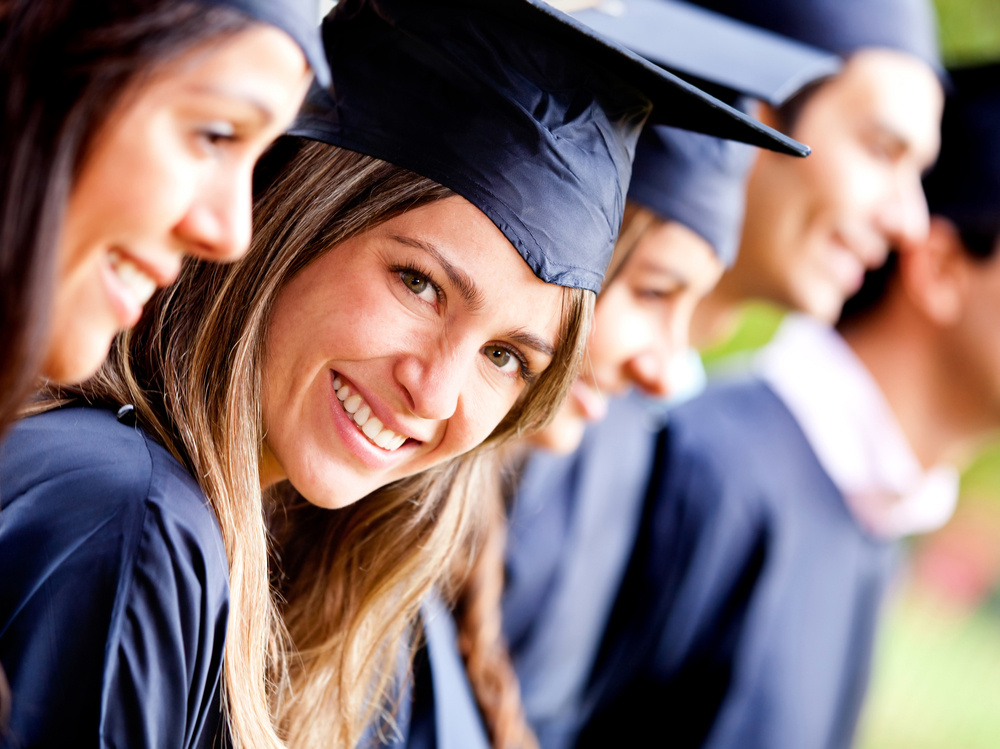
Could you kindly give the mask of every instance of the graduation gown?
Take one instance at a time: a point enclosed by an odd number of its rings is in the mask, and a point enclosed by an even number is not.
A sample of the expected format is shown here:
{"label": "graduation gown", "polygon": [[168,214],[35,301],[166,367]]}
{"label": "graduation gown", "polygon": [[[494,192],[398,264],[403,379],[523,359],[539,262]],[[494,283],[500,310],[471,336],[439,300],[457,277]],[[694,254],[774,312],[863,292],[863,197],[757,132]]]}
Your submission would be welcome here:
{"label": "graduation gown", "polygon": [[865,689],[880,603],[893,570],[894,546],[862,531],[789,410],[764,382],[754,378],[709,389],[705,395],[672,411],[668,427],[660,436],[638,539],[588,688],[587,715],[578,746],[611,746],[626,732],[650,732],[668,746],[755,749],[817,749],[850,746]]}
{"label": "graduation gown", "polygon": [[457,632],[452,615],[437,595],[432,595],[423,605],[421,615],[424,632],[424,644],[415,656],[412,679],[406,682],[395,719],[398,730],[397,735],[378,740],[373,730],[369,731],[361,742],[361,747],[388,747],[398,749],[490,749],[490,743],[458,649]]}
{"label": "graduation gown", "polygon": [[229,598],[227,561],[219,527],[203,493],[185,469],[139,428],[118,421],[113,412],[94,408],[64,408],[27,419],[17,424],[0,447],[0,566],[0,658],[12,689],[12,713],[8,730],[0,736],[2,747],[161,747],[170,749],[211,746],[220,724],[220,682]]}
{"label": "graduation gown", "polygon": [[662,418],[644,399],[633,397],[613,402],[601,429],[589,428],[579,449],[567,457],[536,452],[527,463],[511,513],[502,622],[521,687],[526,714],[544,749],[572,746],[586,712],[590,674],[632,549],[639,524],[649,468]]}

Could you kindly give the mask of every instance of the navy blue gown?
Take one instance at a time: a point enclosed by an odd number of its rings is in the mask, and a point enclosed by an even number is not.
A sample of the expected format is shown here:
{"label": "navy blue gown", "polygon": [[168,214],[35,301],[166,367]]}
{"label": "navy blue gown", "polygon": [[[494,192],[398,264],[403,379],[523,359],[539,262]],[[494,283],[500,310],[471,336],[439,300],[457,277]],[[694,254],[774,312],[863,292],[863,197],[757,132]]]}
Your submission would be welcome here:
{"label": "navy blue gown", "polygon": [[639,397],[615,401],[601,427],[588,429],[579,449],[568,457],[535,452],[526,466],[511,512],[502,624],[521,685],[526,714],[544,749],[572,746],[585,713],[590,677],[638,531],[649,472],[663,415]]}
{"label": "navy blue gown", "polygon": [[[507,596],[524,608],[512,610],[509,622],[519,674],[536,672],[540,650],[531,643],[543,635],[525,624],[572,632],[581,617],[604,617],[598,652],[584,655],[592,663],[574,687],[574,697],[563,709],[563,731],[550,742],[541,730],[543,747],[643,745],[721,749],[817,749],[849,746],[864,694],[878,614],[894,565],[894,545],[871,538],[860,529],[787,408],[763,382],[752,379],[712,388],[706,394],[671,411],[668,426],[654,438],[638,495],[642,515],[616,595],[594,598],[581,589],[570,596],[575,602],[556,618],[546,611],[558,596],[559,576],[545,573],[551,586],[542,598]],[[620,458],[587,446],[620,442],[628,452],[634,430],[624,421],[608,419],[571,459],[580,466],[602,462],[609,473],[620,471]],[[588,566],[597,544],[575,550],[564,543],[560,567]],[[531,545],[511,545],[511,567],[527,569],[542,539]],[[615,507],[637,501],[611,490],[600,501]],[[573,510],[567,499],[548,491],[545,495]],[[524,694],[529,715],[533,713],[531,689]]]}
{"label": "navy blue gown", "polygon": [[227,561],[217,521],[195,481],[175,459],[139,428],[118,422],[113,412],[94,408],[65,408],[20,421],[0,447],[0,529],[0,659],[12,687],[12,716],[2,747],[211,747],[220,728],[220,680],[229,598]]}
{"label": "navy blue gown", "polygon": [[378,739],[374,729],[370,729],[360,743],[360,749],[373,749],[377,747],[398,749],[487,749],[491,746],[459,652],[456,627],[450,612],[437,595],[432,595],[422,606],[422,624],[424,631],[424,644],[415,656],[411,678],[405,682],[400,707],[395,716],[398,733]]}

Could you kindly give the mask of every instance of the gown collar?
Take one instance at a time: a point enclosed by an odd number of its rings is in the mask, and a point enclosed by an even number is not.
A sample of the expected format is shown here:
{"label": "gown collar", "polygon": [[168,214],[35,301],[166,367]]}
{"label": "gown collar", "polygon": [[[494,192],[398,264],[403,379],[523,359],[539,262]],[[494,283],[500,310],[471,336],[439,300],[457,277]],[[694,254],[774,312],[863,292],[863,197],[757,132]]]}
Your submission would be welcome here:
{"label": "gown collar", "polygon": [[953,466],[943,465],[923,470],[877,382],[840,335],[833,328],[804,315],[788,314],[773,341],[756,356],[755,368],[787,406],[800,425],[821,464],[843,494],[849,509],[860,526],[876,537],[891,539],[937,529],[951,517],[958,498],[959,474]]}

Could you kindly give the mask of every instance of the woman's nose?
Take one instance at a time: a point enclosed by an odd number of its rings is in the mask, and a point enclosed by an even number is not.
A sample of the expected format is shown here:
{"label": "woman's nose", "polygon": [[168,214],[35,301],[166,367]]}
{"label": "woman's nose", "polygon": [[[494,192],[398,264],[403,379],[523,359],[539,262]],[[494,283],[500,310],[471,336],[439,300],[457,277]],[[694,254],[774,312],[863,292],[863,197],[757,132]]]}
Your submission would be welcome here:
{"label": "woman's nose", "polygon": [[235,174],[224,174],[213,180],[208,180],[194,195],[190,206],[175,231],[183,242],[188,253],[205,260],[216,261],[235,261],[245,254],[249,246],[252,228],[252,210],[251,169],[241,169]]}

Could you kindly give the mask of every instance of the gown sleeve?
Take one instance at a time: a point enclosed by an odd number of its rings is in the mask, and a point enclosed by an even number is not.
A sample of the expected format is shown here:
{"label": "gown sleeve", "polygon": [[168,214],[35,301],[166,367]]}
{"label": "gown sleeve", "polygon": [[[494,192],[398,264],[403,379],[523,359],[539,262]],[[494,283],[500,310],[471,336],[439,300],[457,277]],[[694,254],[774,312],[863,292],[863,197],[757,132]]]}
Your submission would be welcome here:
{"label": "gown sleeve", "polygon": [[14,429],[0,450],[0,564],[6,582],[0,591],[0,657],[12,686],[12,712],[9,728],[0,741],[2,747],[211,747],[220,724],[219,692],[228,604],[227,564],[216,520],[197,484],[175,460],[137,428],[117,423],[112,413],[91,409],[64,409],[27,420]]}

